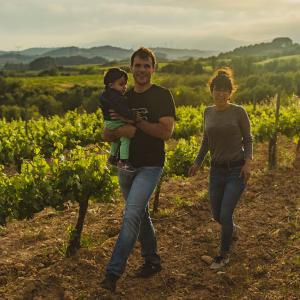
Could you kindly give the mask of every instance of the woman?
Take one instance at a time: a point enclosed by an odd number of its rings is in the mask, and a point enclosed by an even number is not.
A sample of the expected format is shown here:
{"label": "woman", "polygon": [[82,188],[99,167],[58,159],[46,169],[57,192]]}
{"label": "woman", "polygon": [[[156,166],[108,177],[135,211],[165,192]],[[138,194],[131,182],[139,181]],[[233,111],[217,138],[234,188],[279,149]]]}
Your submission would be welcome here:
{"label": "woman", "polygon": [[233,236],[236,232],[236,227],[233,222],[233,213],[248,180],[250,176],[250,163],[252,159],[252,147],[253,141],[250,130],[250,124],[248,116],[245,110],[240,106],[230,103],[230,99],[234,91],[234,85],[231,69],[227,68],[219,69],[210,82],[210,90],[215,104],[206,108],[204,112],[204,133],[202,143],[198,154],[193,164],[189,170],[189,175],[194,176],[199,169],[208,151],[210,151],[211,157],[211,163],[209,189],[209,195],[211,208],[214,219],[221,225],[221,238],[219,255],[214,260],[210,267],[212,269],[219,269],[229,262],[229,253]]}

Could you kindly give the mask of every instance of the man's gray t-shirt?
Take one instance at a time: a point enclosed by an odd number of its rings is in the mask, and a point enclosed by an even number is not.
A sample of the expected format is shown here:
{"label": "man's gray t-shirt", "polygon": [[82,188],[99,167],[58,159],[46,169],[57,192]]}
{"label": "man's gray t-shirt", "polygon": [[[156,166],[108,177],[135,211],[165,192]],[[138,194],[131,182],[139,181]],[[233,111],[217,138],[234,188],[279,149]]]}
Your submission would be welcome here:
{"label": "man's gray t-shirt", "polygon": [[216,110],[215,106],[210,106],[205,109],[204,114],[204,134],[200,150],[195,161],[196,165],[201,165],[209,149],[212,161],[219,163],[224,163],[237,161],[245,159],[252,159],[253,152],[252,147],[253,139],[250,130],[250,122],[247,114],[244,108],[238,105],[233,104],[229,104],[229,107],[222,111]]}

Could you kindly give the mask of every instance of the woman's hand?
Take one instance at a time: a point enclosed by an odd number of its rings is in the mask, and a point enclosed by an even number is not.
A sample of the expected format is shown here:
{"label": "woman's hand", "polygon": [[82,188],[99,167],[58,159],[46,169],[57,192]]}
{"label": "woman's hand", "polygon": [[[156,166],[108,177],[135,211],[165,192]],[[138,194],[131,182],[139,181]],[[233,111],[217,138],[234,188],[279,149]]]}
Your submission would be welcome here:
{"label": "woman's hand", "polygon": [[124,122],[133,124],[135,122],[132,120],[130,120],[123,117],[117,113],[113,110],[109,110],[111,119],[116,120],[120,120]]}
{"label": "woman's hand", "polygon": [[200,168],[201,167],[195,164],[193,164],[189,169],[188,174],[189,176],[193,176],[196,175],[196,174]]}
{"label": "woman's hand", "polygon": [[251,165],[250,160],[246,160],[245,164],[244,165],[241,170],[240,177],[242,177],[245,184],[247,184],[248,181],[251,175]]}

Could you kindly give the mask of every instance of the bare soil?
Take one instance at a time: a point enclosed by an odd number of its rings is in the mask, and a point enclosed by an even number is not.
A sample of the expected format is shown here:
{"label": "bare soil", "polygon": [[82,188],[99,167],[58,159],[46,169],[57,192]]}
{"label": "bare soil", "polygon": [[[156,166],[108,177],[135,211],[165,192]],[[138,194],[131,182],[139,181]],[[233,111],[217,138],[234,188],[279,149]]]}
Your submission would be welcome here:
{"label": "bare soil", "polygon": [[212,257],[216,255],[219,241],[219,226],[212,219],[207,197],[208,169],[203,169],[197,177],[184,179],[176,178],[164,183],[162,188],[159,213],[152,217],[157,233],[159,250],[163,263],[163,271],[149,279],[138,279],[133,276],[134,272],[142,263],[138,244],[129,260],[124,276],[119,280],[116,293],[112,294],[100,288],[99,284],[103,277],[105,266],[109,258],[120,227],[123,205],[121,199],[113,204],[90,204],[84,228],[83,245],[77,255],[71,258],[65,258],[64,253],[68,238],[67,227],[75,223],[77,215],[77,205],[71,205],[63,212],[46,209],[31,220],[9,222],[7,228],[0,228],[0,299],[47,299],[51,300],[62,299],[167,299],[171,300],[188,299],[247,299],[251,300],[266,299],[272,300],[283,299],[300,299],[300,158],[295,156],[296,145],[285,139],[280,139],[279,167],[271,172],[267,168],[267,145],[257,145],[252,177],[235,213],[235,222],[240,226],[238,242],[234,242],[230,263],[219,272],[211,271],[208,266],[201,258],[204,255]]}

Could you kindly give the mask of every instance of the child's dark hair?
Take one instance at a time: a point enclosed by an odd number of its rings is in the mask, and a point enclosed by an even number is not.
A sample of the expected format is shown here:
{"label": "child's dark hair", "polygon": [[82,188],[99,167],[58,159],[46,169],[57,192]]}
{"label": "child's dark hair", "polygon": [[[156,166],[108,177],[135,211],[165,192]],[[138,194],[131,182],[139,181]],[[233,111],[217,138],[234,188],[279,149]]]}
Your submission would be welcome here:
{"label": "child's dark hair", "polygon": [[124,77],[127,83],[128,77],[127,72],[119,68],[114,67],[116,68],[111,68],[105,73],[104,78],[104,84],[107,88],[111,82],[112,83],[117,80],[123,77]]}
{"label": "child's dark hair", "polygon": [[212,78],[209,83],[209,87],[211,92],[212,93],[214,89],[217,90],[225,91],[229,91],[231,93],[235,91],[236,90],[236,86],[234,85],[233,76],[233,72],[230,68],[226,67],[217,70]]}

